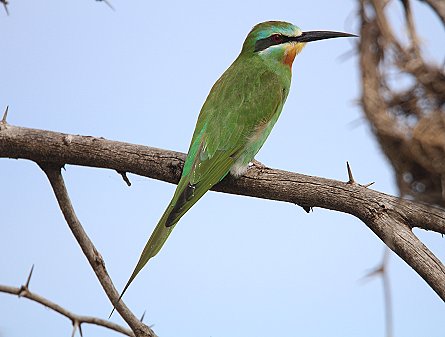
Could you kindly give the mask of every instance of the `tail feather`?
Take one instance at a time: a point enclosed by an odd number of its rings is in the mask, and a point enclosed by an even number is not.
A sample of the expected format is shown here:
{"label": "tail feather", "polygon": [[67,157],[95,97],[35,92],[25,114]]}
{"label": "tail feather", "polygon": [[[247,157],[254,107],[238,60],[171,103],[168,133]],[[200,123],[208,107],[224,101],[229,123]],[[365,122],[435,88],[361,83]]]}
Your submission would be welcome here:
{"label": "tail feather", "polygon": [[[194,176],[201,179],[194,179],[193,184],[189,175],[183,175],[176,189],[174,196],[162,216],[144,248],[142,253],[136,266],[121,294],[118,301],[118,303],[131,283],[147,262],[159,252],[169,236],[175,225],[186,212],[215,184],[222,180],[228,173],[237,156],[228,154],[227,152],[221,151],[215,154],[211,161],[206,161],[206,166],[201,162],[202,166],[196,166],[206,174],[204,175],[194,170]],[[233,152],[238,154],[238,150]]]}
{"label": "tail feather", "polygon": [[[118,299],[119,302],[129,286],[148,261],[158,253],[166,241],[174,227],[174,226],[180,219],[205,193],[209,189],[195,189],[195,185],[188,184],[183,188],[179,185],[177,190],[172,200],[163,214],[145,246],[141,254],[138,262],[135,268]],[[110,318],[116,308],[114,306],[110,316]]]}
{"label": "tail feather", "polygon": [[[165,224],[171,210],[170,204],[164,213],[150,237],[141,254],[138,262],[134,270],[121,293],[117,302],[119,302],[134,279],[141,270],[149,260],[157,254],[167,239],[171,232],[174,227],[166,227]],[[115,309],[115,305],[110,315],[111,316]]]}

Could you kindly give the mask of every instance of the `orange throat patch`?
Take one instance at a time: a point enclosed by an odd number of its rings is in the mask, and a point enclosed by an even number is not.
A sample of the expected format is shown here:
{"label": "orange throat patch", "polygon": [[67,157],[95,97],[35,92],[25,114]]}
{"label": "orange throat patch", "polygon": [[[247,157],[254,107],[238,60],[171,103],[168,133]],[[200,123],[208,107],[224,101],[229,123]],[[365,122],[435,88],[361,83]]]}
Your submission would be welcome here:
{"label": "orange throat patch", "polygon": [[283,62],[291,68],[294,60],[297,54],[299,54],[304,47],[305,45],[305,43],[293,43],[288,45],[287,47],[284,55],[284,59]]}

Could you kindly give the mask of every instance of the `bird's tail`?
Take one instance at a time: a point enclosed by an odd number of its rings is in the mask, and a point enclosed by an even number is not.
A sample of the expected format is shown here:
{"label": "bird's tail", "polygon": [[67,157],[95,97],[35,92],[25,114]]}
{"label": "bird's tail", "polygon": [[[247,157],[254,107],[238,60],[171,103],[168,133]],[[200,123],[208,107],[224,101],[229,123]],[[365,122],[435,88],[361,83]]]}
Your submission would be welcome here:
{"label": "bird's tail", "polygon": [[[182,180],[178,185],[178,186],[172,199],[151,235],[142,252],[135,268],[118,299],[118,303],[129,286],[148,261],[158,253],[168,238],[175,225],[179,220],[204,194],[208,189],[197,188]],[[116,308],[114,306],[110,316],[110,318]]]}
{"label": "bird's tail", "polygon": [[[151,235],[142,252],[135,268],[119,297],[118,302],[119,302],[130,285],[137,275],[149,260],[157,254],[163,246],[174,227],[173,225],[168,227],[165,225],[169,216],[171,212],[172,208],[170,203],[158,223]],[[110,315],[111,316],[115,309],[115,305]]]}

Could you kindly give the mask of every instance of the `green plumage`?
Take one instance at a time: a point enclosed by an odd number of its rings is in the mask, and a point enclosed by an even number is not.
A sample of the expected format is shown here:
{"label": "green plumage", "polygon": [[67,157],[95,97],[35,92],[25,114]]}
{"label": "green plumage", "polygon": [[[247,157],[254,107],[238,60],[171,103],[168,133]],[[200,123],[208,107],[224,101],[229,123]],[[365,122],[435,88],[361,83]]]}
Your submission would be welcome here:
{"label": "green plumage", "polygon": [[235,176],[242,175],[269,135],[280,114],[289,91],[291,80],[291,67],[295,55],[300,52],[308,38],[300,42],[296,40],[302,36],[301,29],[289,23],[272,21],[262,23],[254,27],[245,40],[241,53],[213,86],[200,112],[184,166],[182,176],[172,199],[158,223],[147,243],[136,266],[123,291],[121,297],[136,276],[149,260],[156,255],[164,244],[177,222],[209,189],[220,181],[230,172]]}

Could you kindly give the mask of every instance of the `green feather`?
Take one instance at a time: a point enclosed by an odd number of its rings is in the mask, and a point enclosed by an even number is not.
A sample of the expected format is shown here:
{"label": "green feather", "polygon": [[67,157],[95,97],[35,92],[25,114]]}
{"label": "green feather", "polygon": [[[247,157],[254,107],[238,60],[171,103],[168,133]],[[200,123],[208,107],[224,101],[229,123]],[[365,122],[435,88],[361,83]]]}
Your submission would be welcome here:
{"label": "green feather", "polygon": [[249,33],[238,57],[213,86],[200,112],[180,180],[173,197],[149,239],[133,272],[119,298],[121,298],[131,283],[147,262],[159,252],[176,224],[180,219],[202,196],[230,172],[236,176],[242,175],[269,135],[280,114],[289,91],[291,79],[291,66],[295,55],[299,53],[307,42],[336,37],[354,36],[346,33],[324,31],[302,32],[298,27],[286,22],[270,21],[258,24]]}
{"label": "green feather", "polygon": [[[273,61],[253,52],[253,46],[249,48],[249,35],[239,56],[213,86],[200,112],[185,163],[182,175],[173,197],[145,246],[139,260],[120,297],[121,298],[131,283],[147,262],[159,252],[179,219],[213,186],[223,179],[231,170],[236,175],[245,170],[265,141],[282,110],[290,86],[291,74],[289,66],[275,60],[278,56],[274,54]],[[251,33],[256,33],[257,25]]]}

